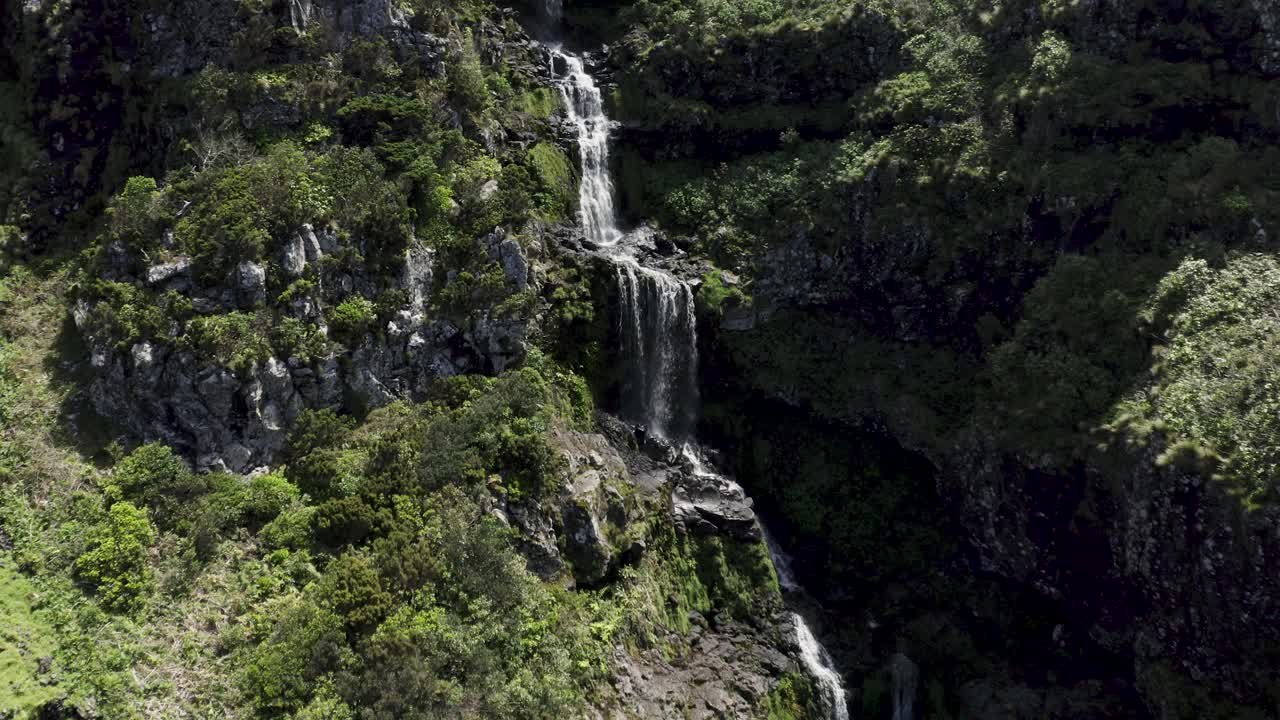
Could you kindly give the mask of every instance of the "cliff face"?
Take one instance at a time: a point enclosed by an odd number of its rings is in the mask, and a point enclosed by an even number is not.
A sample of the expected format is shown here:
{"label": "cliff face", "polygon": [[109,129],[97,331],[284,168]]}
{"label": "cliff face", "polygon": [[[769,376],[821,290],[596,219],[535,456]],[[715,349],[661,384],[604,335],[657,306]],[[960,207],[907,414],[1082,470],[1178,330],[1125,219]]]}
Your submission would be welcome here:
{"label": "cliff face", "polygon": [[[44,593],[20,608],[46,622],[50,655],[15,665],[46,689],[38,707],[0,690],[0,707],[55,717],[147,717],[215,712],[221,716],[326,717],[816,717],[831,710],[805,666],[748,498],[730,479],[700,477],[672,446],[638,442],[631,429],[594,410],[591,392],[579,376],[601,367],[611,326],[603,260],[584,251],[576,221],[576,151],[545,49],[529,38],[518,12],[483,2],[290,2],[128,3],[100,13],[77,3],[5,3],[4,95],[19,111],[0,116],[0,132],[32,140],[32,166],[0,177],[0,302],[7,317],[0,335],[0,475],[5,486],[0,562],[18,565]],[[85,639],[109,636],[127,656],[108,658]],[[59,380],[34,383],[24,370],[43,362]],[[59,614],[78,602],[94,609],[69,620]],[[102,429],[103,444],[81,443],[86,428]],[[9,399],[29,390],[20,415]],[[74,324],[54,332],[63,310]],[[175,618],[205,616],[195,628]]]}
{"label": "cliff face", "polygon": [[[1271,456],[1265,442],[1247,440],[1273,362],[1265,340],[1246,340],[1257,352],[1227,351],[1243,328],[1266,326],[1262,299],[1227,307],[1249,282],[1272,288],[1265,266],[1276,221],[1242,155],[1274,153],[1276,136],[1273,14],[1255,4],[1152,10],[1136,2],[1063,5],[1023,4],[916,17],[866,8],[762,23],[735,34],[711,16],[689,32],[649,19],[655,44],[621,85],[631,150],[622,163],[645,190],[632,199],[691,236],[698,248],[746,278],[737,297],[708,314],[717,360],[704,376],[719,404],[708,425],[735,453],[750,490],[782,505],[779,514],[824,560],[815,560],[811,577],[848,571],[836,558],[857,545],[837,538],[861,504],[907,513],[875,492],[921,493],[907,480],[875,480],[838,462],[827,466],[853,490],[842,515],[805,506],[787,485],[815,483],[807,467],[786,468],[783,456],[832,464],[829,445],[844,432],[924,459],[960,550],[935,560],[957,578],[969,573],[1032,592],[1051,607],[1024,647],[1048,666],[1064,654],[1091,658],[1104,681],[1131,685],[1144,712],[1160,718],[1266,709],[1275,680],[1267,659],[1278,638],[1251,622],[1274,607],[1275,508],[1268,499],[1276,477],[1247,458]],[[781,401],[822,439],[760,442],[768,424],[736,419],[762,397]],[[888,663],[884,640],[850,639],[845,663]],[[911,648],[919,630],[909,611],[895,619],[897,642]],[[893,449],[860,454],[881,475],[895,464]],[[770,50],[809,42],[814,50],[786,65]],[[892,600],[849,601],[848,613],[881,612]],[[947,673],[947,659],[915,657],[924,673]],[[731,62],[742,84],[705,82]],[[648,130],[677,135],[659,151],[645,145]],[[656,107],[695,107],[682,127]],[[916,569],[897,579],[921,593],[927,572]],[[1220,294],[1216,274],[1252,278]],[[1191,371],[1195,358],[1220,357],[1215,370]],[[1053,688],[1029,704],[1051,714]],[[843,43],[863,50],[839,57],[821,51]],[[954,602],[970,613],[982,602],[957,594]],[[1238,214],[1218,214],[1238,189]],[[847,598],[848,588],[831,581],[829,598]],[[811,76],[799,81],[787,73],[810,64]],[[957,703],[978,702],[967,690],[955,690]],[[920,600],[944,616],[949,603]],[[1000,672],[974,669],[971,677],[999,678]],[[1014,669],[1012,684],[1038,682]],[[758,102],[783,111],[749,113]]]}
{"label": "cliff face", "polygon": [[[499,373],[518,364],[526,355],[530,313],[499,315],[487,307],[464,319],[432,317],[428,305],[435,286],[436,259],[432,250],[420,245],[406,251],[399,274],[381,278],[360,267],[346,272],[325,264],[325,254],[341,251],[338,239],[305,225],[286,244],[278,261],[286,276],[314,283],[307,295],[276,302],[274,322],[307,324],[318,339],[329,337],[332,312],[350,297],[395,297],[405,304],[382,308],[377,319],[388,318],[381,327],[372,319],[347,337],[346,345],[326,348],[315,354],[255,357],[239,369],[228,368],[215,358],[201,357],[198,349],[150,339],[124,347],[100,336],[92,300],[81,301],[76,320],[93,344],[92,364],[98,374],[93,390],[94,405],[103,416],[122,418],[122,424],[139,437],[162,440],[195,456],[199,467],[244,472],[272,462],[283,447],[285,432],[304,409],[372,408],[423,395],[432,381],[470,372]],[[214,285],[192,298],[198,317],[216,317],[266,304],[266,270],[260,265],[247,261],[238,265],[225,285]],[[537,292],[533,270],[522,244],[499,231],[477,240],[477,250],[502,269],[502,283],[510,293]],[[102,273],[106,281],[148,285],[160,293],[191,291],[190,262],[182,259],[147,268],[145,279],[130,275],[125,260]],[[259,322],[254,331],[269,331]]]}
{"label": "cliff face", "polygon": [[[540,237],[514,234],[474,216],[511,199],[490,169],[457,185],[466,208],[445,197],[442,215],[486,232],[459,240],[451,254],[414,236],[402,219],[414,201],[393,185],[346,185],[348,166],[310,197],[282,188],[339,156],[314,152],[304,145],[332,135],[337,117],[352,121],[363,92],[416,82],[448,85],[452,60],[501,66],[536,60],[527,37],[503,15],[481,21],[473,34],[451,34],[430,11],[383,2],[335,6],[290,2],[263,14],[240,11],[233,4],[154,8],[135,18],[127,57],[97,59],[127,68],[123,84],[172,82],[184,90],[146,101],[171,113],[185,106],[191,115],[164,123],[173,153],[196,163],[164,185],[143,189],[141,206],[117,200],[116,222],[135,226],[106,236],[76,311],[77,322],[93,347],[94,403],[103,416],[118,417],[135,436],[164,441],[195,456],[199,467],[243,472],[271,462],[282,447],[285,431],[304,408],[373,408],[400,398],[420,397],[431,380],[469,372],[499,373],[523,360],[539,284],[529,256],[540,254]],[[468,114],[455,99],[442,98],[407,111],[448,116],[460,147],[470,134],[489,146],[490,164],[520,151],[522,141],[507,133],[551,136],[544,118],[504,118],[511,131],[481,107]],[[282,171],[286,162],[302,162],[301,174],[249,180],[247,203],[227,217],[216,217],[255,149],[243,138],[253,133],[274,139],[313,134],[267,173]],[[331,65],[325,71],[306,65],[313,56],[358,63],[361,52],[373,53],[397,73],[396,80],[359,78],[360,71]],[[258,201],[279,188],[290,193],[298,226],[276,225],[284,208]],[[145,302],[165,306],[149,328],[129,327],[128,315]],[[246,214],[262,217],[253,241],[227,228]],[[459,272],[487,273],[488,292],[455,286],[473,281]],[[29,25],[60,11],[35,5],[24,8]],[[405,111],[405,105],[372,109],[369,118]],[[526,66],[524,83],[546,83],[534,68]],[[370,155],[363,168],[380,174],[384,164]],[[458,297],[446,311],[440,307],[452,284]],[[200,323],[209,330],[204,343],[191,341]],[[334,200],[359,214],[338,218]],[[383,195],[355,197],[364,188]]]}
{"label": "cliff face", "polygon": [[[576,222],[579,157],[546,51],[527,34],[549,10],[482,1],[279,2],[4,3],[0,125],[0,297],[0,553],[11,553],[51,601],[23,612],[60,629],[52,661],[67,677],[50,712],[126,718],[174,701],[296,718],[583,714],[599,717],[819,717],[832,709],[807,670],[747,493],[591,407],[619,409],[626,384],[617,271]],[[864,716],[897,718],[911,705],[930,717],[1264,717],[1274,710],[1280,549],[1277,462],[1280,274],[1272,249],[1280,208],[1280,18],[1269,2],[1147,2],[750,3],[651,0],[568,7],[570,25],[609,44],[587,60],[616,119],[613,177],[627,214],[653,222],[634,238],[641,262],[696,288],[704,436],[719,445],[825,607],[810,606]],[[110,421],[113,440],[89,463],[59,433]],[[87,348],[77,359],[42,338],[65,313]],[[84,648],[103,633],[147,659],[104,658]],[[94,410],[55,408],[70,370]],[[175,650],[166,629],[213,614]]]}

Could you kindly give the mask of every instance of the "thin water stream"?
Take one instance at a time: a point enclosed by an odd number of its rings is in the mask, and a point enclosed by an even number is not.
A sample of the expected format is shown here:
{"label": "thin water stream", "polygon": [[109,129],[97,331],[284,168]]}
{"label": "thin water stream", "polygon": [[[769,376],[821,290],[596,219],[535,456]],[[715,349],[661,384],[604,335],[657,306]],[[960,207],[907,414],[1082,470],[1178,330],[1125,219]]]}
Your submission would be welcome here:
{"label": "thin water stream", "polygon": [[[792,618],[796,628],[797,642],[801,650],[801,658],[812,676],[819,682],[831,703],[833,720],[849,720],[848,704],[843,681],[826,649],[814,635],[806,620],[798,613],[792,612]],[[773,563],[780,587],[786,593],[804,592],[803,588],[796,580],[790,557],[784,552],[770,533],[764,527],[764,538]]]}

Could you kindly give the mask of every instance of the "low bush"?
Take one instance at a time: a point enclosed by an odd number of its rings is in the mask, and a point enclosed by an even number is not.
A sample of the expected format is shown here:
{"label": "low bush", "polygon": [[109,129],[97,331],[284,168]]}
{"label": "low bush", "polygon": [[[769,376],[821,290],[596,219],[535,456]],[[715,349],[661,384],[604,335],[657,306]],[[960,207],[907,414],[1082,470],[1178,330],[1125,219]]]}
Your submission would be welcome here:
{"label": "low bush", "polygon": [[233,312],[228,314],[197,317],[189,323],[182,342],[199,356],[210,360],[237,373],[244,373],[257,364],[263,363],[273,354],[270,342],[271,326],[270,318],[262,313]]}
{"label": "low bush", "polygon": [[348,298],[330,310],[328,314],[328,319],[335,336],[342,339],[350,345],[359,344],[365,334],[372,330],[377,317],[375,304],[366,298],[358,296]]}

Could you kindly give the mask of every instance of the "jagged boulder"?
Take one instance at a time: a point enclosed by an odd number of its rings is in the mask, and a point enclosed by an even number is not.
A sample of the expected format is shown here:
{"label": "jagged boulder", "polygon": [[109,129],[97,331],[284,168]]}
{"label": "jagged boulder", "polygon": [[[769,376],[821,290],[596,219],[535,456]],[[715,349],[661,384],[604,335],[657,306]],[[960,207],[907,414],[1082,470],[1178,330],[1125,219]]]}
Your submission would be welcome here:
{"label": "jagged boulder", "polygon": [[727,478],[716,475],[704,475],[684,473],[673,489],[671,496],[675,520],[687,531],[696,535],[723,535],[744,541],[759,541],[763,537],[753,509],[753,502],[738,483]]}
{"label": "jagged boulder", "polygon": [[265,301],[266,297],[266,271],[260,264],[249,261],[242,261],[237,267],[234,274],[234,287],[238,303],[243,307],[251,307]]}
{"label": "jagged boulder", "polygon": [[582,500],[572,500],[561,505],[561,518],[564,529],[565,555],[572,565],[575,579],[580,585],[593,586],[603,580],[611,565],[616,553],[606,536],[596,508],[590,502]]}
{"label": "jagged boulder", "polygon": [[[499,373],[520,364],[527,355],[532,318],[527,311],[498,315],[488,308],[477,308],[468,319],[454,320],[432,313],[436,253],[425,245],[411,241],[399,272],[374,274],[369,268],[320,264],[322,257],[338,250],[338,237],[332,230],[303,225],[280,246],[279,263],[285,279],[308,278],[315,282],[274,307],[275,311],[326,337],[331,310],[351,296],[378,297],[390,292],[404,301],[384,326],[325,345],[328,353],[306,358],[271,356],[239,370],[219,366],[213,356],[199,356],[189,347],[160,338],[132,345],[122,353],[111,338],[99,336],[90,302],[79,304],[74,318],[92,347],[93,365],[99,376],[90,394],[99,412],[118,419],[129,431],[145,439],[159,439],[188,452],[201,468],[242,471],[274,461],[290,425],[304,408],[349,407],[370,408],[422,394],[434,379],[469,372]],[[180,257],[145,269],[146,282],[156,287],[186,291],[197,314],[214,317],[262,308],[269,301],[267,267],[247,260],[232,268],[225,286],[191,290],[189,259]],[[512,293],[530,289],[536,277],[523,245],[500,232],[478,241],[502,267]],[[114,252],[108,247],[111,275],[128,282],[134,259],[123,245]]]}
{"label": "jagged boulder", "polygon": [[190,258],[180,257],[171,261],[154,265],[148,268],[146,275],[146,283],[153,286],[168,282],[185,275],[189,272],[191,265]]}
{"label": "jagged boulder", "polygon": [[552,503],[556,506],[554,521],[560,528],[561,555],[567,560],[577,584],[589,586],[597,584],[624,559],[624,554],[644,538],[632,532],[632,521],[647,512],[657,511],[655,504],[637,496],[637,488],[622,458],[603,435],[560,430],[553,433],[553,442],[565,459],[564,483],[557,499]]}
{"label": "jagged boulder", "polygon": [[1258,21],[1261,28],[1261,53],[1260,62],[1262,71],[1269,75],[1280,75],[1280,6],[1271,0],[1251,0],[1251,4],[1258,15]]}
{"label": "jagged boulder", "polygon": [[322,254],[321,244],[311,224],[304,224],[285,244],[282,250],[281,263],[281,268],[287,276],[294,278],[301,276],[305,271],[309,263],[317,262]]}

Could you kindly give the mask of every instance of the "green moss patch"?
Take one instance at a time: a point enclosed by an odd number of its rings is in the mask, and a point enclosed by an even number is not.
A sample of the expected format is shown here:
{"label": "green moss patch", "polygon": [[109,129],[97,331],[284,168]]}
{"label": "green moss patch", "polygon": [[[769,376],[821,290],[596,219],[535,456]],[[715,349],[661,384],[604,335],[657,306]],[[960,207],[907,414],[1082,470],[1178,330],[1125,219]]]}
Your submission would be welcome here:
{"label": "green moss patch", "polygon": [[60,697],[63,693],[54,685],[46,683],[53,678],[54,669],[50,666],[42,675],[41,662],[51,663],[56,646],[53,628],[39,617],[34,603],[35,588],[27,578],[15,569],[15,564],[11,554],[0,554],[0,712],[15,711],[23,718],[42,704]]}

